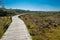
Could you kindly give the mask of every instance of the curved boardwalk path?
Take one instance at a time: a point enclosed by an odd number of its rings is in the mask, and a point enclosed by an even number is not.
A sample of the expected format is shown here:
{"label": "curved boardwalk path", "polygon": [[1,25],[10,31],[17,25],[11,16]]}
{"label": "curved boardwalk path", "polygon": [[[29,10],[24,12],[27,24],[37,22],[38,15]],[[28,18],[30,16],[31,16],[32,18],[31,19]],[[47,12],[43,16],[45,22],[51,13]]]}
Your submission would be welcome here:
{"label": "curved boardwalk path", "polygon": [[31,36],[30,35],[27,30],[26,26],[23,21],[19,18],[18,19],[18,14],[17,16],[13,16],[12,19],[12,23],[11,24],[3,36],[0,40],[32,40]]}

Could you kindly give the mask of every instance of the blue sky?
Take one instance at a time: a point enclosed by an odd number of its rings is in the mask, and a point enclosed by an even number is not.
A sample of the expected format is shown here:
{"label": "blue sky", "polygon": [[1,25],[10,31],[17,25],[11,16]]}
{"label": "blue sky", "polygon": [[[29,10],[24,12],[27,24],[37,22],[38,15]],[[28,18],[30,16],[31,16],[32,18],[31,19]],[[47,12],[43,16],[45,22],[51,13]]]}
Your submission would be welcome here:
{"label": "blue sky", "polygon": [[6,8],[7,8],[20,9],[28,10],[39,11],[60,11],[60,0],[3,0],[3,2]]}

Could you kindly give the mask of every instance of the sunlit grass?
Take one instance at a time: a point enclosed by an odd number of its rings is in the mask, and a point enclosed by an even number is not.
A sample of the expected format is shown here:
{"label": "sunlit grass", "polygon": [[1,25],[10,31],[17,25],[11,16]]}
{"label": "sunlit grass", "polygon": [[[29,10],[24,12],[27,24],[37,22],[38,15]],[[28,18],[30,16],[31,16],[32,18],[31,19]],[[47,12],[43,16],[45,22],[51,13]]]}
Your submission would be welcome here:
{"label": "sunlit grass", "polygon": [[33,40],[60,40],[60,17],[57,15],[60,15],[59,13],[53,14],[54,13],[49,14],[51,13],[47,14],[43,13],[39,14],[40,13],[37,13],[33,14],[29,14],[20,16],[20,17],[25,23],[29,31],[30,35],[31,35]]}
{"label": "sunlit grass", "polygon": [[0,17],[0,39],[2,37],[4,33],[7,29],[11,22],[11,17],[9,16],[3,16],[5,17]]}

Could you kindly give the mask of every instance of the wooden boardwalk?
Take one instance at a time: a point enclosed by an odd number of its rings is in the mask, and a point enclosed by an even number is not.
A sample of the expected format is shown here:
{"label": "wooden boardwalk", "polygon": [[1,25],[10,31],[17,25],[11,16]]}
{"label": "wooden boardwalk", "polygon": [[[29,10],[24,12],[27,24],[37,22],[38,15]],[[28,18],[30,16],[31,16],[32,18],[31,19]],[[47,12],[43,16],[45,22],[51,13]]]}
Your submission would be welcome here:
{"label": "wooden boardwalk", "polygon": [[11,24],[3,36],[0,40],[32,40],[32,39],[26,27],[26,26],[23,21],[19,18],[18,19],[18,14],[17,16],[13,16],[12,19],[12,23]]}

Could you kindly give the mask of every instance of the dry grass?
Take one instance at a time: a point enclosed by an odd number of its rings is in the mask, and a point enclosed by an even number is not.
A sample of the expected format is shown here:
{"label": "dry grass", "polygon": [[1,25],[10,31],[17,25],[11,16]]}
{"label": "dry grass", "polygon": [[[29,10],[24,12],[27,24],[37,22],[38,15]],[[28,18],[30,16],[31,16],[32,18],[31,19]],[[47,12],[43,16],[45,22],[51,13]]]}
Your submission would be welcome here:
{"label": "dry grass", "polygon": [[56,15],[58,14],[53,15],[55,14],[50,15],[46,15],[34,14],[26,14],[28,15],[23,15],[19,17],[25,22],[25,23],[29,31],[30,35],[31,35],[33,40],[60,40],[60,17],[58,16]]}
{"label": "dry grass", "polygon": [[11,22],[11,17],[7,16],[7,18],[5,15],[4,17],[0,17],[0,39],[4,33],[7,29]]}

